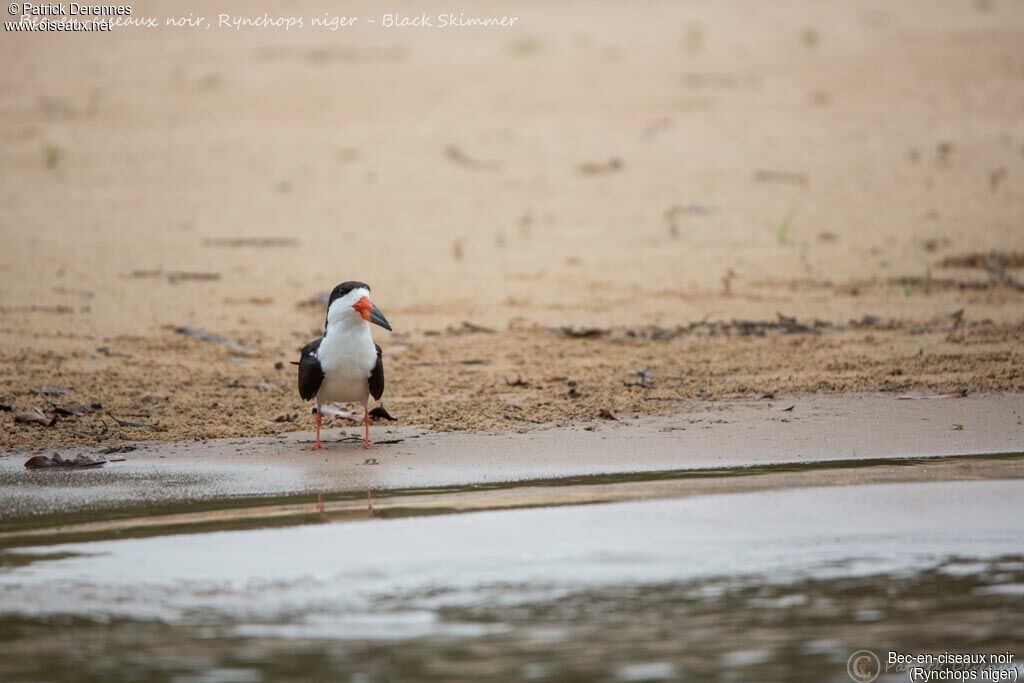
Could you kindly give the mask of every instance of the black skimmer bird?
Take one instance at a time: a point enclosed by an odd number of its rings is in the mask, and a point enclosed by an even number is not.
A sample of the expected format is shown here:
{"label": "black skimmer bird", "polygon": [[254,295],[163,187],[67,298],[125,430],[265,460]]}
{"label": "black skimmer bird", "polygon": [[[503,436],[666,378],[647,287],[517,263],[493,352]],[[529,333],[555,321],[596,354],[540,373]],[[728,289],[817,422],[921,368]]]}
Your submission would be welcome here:
{"label": "black skimmer bird", "polygon": [[391,332],[391,327],[384,315],[371,300],[369,286],[363,282],[349,281],[336,286],[330,294],[323,336],[309,343],[302,349],[298,369],[298,389],[302,400],[316,400],[316,440],[311,449],[318,450],[324,448],[319,438],[322,416],[320,408],[322,403],[339,402],[361,403],[364,408],[364,448],[370,448],[368,398],[372,395],[375,400],[380,400],[385,387],[381,348],[374,343],[369,323],[374,323]]}

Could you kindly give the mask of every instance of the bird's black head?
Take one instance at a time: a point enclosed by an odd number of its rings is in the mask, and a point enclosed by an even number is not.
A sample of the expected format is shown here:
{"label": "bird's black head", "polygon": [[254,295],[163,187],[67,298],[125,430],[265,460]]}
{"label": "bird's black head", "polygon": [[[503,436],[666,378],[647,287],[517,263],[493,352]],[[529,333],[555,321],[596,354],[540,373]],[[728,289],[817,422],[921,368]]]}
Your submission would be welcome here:
{"label": "bird's black head", "polygon": [[353,311],[365,321],[378,325],[390,331],[392,329],[385,316],[369,297],[370,288],[367,284],[357,281],[349,281],[337,285],[330,294],[325,325],[325,334],[332,320],[341,321]]}
{"label": "bird's black head", "polygon": [[346,281],[336,286],[332,291],[329,298],[328,307],[336,300],[347,295],[354,289],[363,288],[369,291],[370,287],[365,283],[357,281]]}

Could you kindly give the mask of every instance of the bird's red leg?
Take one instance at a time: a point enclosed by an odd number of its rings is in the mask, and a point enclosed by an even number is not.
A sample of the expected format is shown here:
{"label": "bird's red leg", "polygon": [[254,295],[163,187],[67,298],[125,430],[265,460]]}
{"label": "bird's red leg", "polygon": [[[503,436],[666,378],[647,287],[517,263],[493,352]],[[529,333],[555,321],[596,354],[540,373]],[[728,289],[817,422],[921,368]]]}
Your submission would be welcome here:
{"label": "bird's red leg", "polygon": [[321,519],[324,519],[324,511],[325,511],[322,492],[318,493],[318,497],[317,508],[319,512]]}
{"label": "bird's red leg", "polygon": [[316,438],[314,443],[311,448],[311,450],[320,450],[324,448],[320,440],[320,429],[321,425],[322,415],[318,406],[316,417]]}
{"label": "bird's red leg", "polygon": [[368,510],[372,516],[374,511],[373,504],[372,493],[370,489],[367,490],[368,504]]}
{"label": "bird's red leg", "polygon": [[364,430],[365,428],[363,448],[368,449],[374,447],[369,437],[369,433],[370,419],[369,413],[364,407]]}

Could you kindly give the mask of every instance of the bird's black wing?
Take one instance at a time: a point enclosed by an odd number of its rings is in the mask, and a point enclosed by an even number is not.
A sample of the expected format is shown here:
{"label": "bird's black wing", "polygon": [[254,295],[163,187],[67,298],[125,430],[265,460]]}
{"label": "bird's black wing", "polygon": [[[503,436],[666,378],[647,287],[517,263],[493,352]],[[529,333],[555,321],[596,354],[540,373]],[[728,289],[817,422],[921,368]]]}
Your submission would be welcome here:
{"label": "bird's black wing", "polygon": [[380,346],[375,344],[377,355],[377,361],[369,376],[369,386],[370,392],[375,400],[379,400],[383,394],[385,385],[382,357],[382,351]]}
{"label": "bird's black wing", "polygon": [[323,338],[319,338],[303,347],[298,365],[298,389],[302,400],[310,400],[317,395],[324,377],[322,369],[316,354]]}

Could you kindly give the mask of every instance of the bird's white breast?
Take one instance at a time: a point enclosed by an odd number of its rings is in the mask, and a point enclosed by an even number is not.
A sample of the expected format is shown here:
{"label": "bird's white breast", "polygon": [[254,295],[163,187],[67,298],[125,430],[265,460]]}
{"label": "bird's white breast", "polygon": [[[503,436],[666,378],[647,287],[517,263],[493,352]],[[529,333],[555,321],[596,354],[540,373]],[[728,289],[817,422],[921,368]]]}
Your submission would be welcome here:
{"label": "bird's white breast", "polygon": [[377,361],[376,351],[369,325],[360,318],[341,324],[329,324],[325,335],[319,347],[317,355],[324,377],[316,399],[320,402],[353,402],[366,403],[369,393],[368,378]]}

